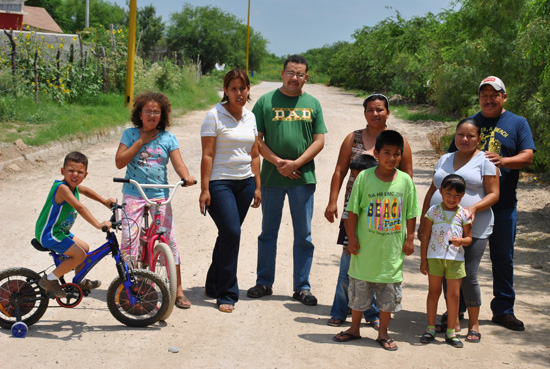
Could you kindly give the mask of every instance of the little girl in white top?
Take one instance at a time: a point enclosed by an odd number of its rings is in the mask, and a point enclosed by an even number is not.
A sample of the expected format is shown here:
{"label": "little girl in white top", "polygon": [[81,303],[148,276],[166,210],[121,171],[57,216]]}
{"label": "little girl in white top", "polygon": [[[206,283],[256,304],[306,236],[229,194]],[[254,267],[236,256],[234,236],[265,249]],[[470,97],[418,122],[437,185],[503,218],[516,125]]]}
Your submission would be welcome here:
{"label": "little girl in white top", "polygon": [[427,329],[420,339],[420,343],[431,343],[435,338],[435,324],[438,301],[441,294],[443,277],[447,280],[447,295],[448,327],[445,338],[446,342],[457,348],[463,347],[462,343],[455,333],[456,320],[458,316],[460,290],[462,278],[466,276],[463,247],[472,244],[472,226],[469,212],[459,204],[465,193],[466,183],[460,175],[452,174],[445,177],[439,190],[442,196],[442,203],[431,206],[425,215],[424,230],[421,240],[421,261],[420,270],[424,275],[428,274],[429,282],[429,291],[427,299],[427,316],[428,324]]}

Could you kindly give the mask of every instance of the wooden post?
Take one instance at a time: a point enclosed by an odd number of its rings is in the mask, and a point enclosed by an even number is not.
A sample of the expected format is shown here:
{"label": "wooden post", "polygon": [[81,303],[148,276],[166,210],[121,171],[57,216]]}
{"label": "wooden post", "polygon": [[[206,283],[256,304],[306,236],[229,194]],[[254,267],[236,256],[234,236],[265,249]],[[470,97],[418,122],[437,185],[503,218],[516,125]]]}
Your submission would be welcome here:
{"label": "wooden post", "polygon": [[[59,49],[57,50],[56,59],[56,68],[57,72],[56,76],[58,82],[60,78],[60,64],[61,50]],[[69,80],[70,82],[70,79]]]}
{"label": "wooden post", "polygon": [[106,57],[105,50],[103,46],[101,46],[100,49],[101,54],[102,74],[102,81],[103,81],[102,85],[103,89],[103,93],[106,93],[107,91],[107,76]]}
{"label": "wooden post", "polygon": [[[10,57],[11,55],[12,76],[13,86],[15,86],[16,82],[16,44],[13,38],[13,32],[11,29],[8,33],[8,31],[4,29],[4,32],[8,38],[10,42],[12,51],[11,50]],[[13,90],[14,95],[16,95],[16,90],[14,87]]]}
{"label": "wooden post", "polygon": [[81,66],[84,67],[85,67],[86,63],[84,49],[82,44],[82,40],[81,39],[80,34],[78,34],[79,46],[79,50],[81,62]]}
{"label": "wooden post", "polygon": [[34,88],[35,92],[35,102],[38,102],[38,73],[37,66],[38,52],[36,49],[35,53],[34,58],[33,68],[34,66],[34,80],[35,84]]}
{"label": "wooden post", "polygon": [[111,40],[112,50],[114,54],[116,51],[116,43],[113,31],[114,31],[114,27],[111,23],[109,27]]}

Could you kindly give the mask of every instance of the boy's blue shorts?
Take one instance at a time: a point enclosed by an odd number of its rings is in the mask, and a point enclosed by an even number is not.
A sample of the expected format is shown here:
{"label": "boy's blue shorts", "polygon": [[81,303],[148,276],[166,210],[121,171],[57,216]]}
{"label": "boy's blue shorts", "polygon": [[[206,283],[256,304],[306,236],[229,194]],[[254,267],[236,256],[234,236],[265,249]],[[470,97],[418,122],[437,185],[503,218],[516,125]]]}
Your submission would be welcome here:
{"label": "boy's blue shorts", "polygon": [[54,251],[59,254],[63,254],[75,243],[73,239],[74,236],[71,232],[68,237],[64,238],[61,242],[59,242],[51,237],[51,234],[45,235],[41,240],[42,246],[46,248]]}

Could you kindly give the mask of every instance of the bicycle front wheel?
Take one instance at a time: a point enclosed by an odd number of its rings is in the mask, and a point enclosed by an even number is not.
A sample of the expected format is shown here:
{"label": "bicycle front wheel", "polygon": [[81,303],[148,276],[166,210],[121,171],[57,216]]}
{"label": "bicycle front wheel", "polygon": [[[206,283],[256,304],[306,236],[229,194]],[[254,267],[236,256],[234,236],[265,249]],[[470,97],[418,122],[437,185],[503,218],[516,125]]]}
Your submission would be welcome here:
{"label": "bicycle front wheel", "polygon": [[165,315],[161,317],[161,320],[166,320],[171,314],[175,304],[177,289],[177,275],[174,257],[170,248],[166,243],[159,243],[155,245],[153,252],[153,258],[149,266],[150,270],[162,278],[162,279],[166,284],[169,290],[170,296],[170,301]]}
{"label": "bicycle front wheel", "polygon": [[[44,315],[49,303],[49,299],[45,292],[37,285],[41,275],[29,269],[20,267],[6,269],[0,272],[0,326],[7,329],[11,329],[13,324],[17,322],[22,322],[29,326],[35,323]],[[17,320],[17,308],[19,308],[20,320]]]}
{"label": "bicycle front wheel", "polygon": [[130,292],[138,301],[136,304],[132,305],[129,300],[127,293],[120,276],[113,280],[107,291],[107,304],[111,313],[117,320],[126,325],[134,327],[144,327],[155,323],[160,320],[165,313],[170,301],[169,293],[165,283],[160,277],[150,271],[137,269],[133,271],[135,282],[130,288]]}

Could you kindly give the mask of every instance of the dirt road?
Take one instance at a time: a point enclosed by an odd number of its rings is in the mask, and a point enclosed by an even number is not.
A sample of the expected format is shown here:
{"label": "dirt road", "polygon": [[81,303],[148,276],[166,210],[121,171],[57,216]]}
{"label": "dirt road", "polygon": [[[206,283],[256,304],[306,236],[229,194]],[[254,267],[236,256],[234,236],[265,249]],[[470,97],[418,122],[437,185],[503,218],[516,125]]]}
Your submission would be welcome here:
{"label": "dirt road", "polygon": [[[443,337],[437,337],[437,343],[423,346],[418,340],[425,327],[425,302],[427,291],[427,278],[418,272],[419,248],[417,240],[415,255],[406,258],[405,266],[403,311],[396,314],[390,325],[390,333],[400,348],[395,352],[386,352],[375,343],[376,333],[371,327],[362,327],[362,339],[348,344],[334,343],[331,337],[342,329],[326,326],[335,287],[339,263],[340,247],[336,245],[337,225],[328,223],[323,215],[327,203],[330,180],[341,142],[347,133],[365,126],[360,99],[341,90],[320,85],[306,85],[306,90],[319,99],[323,107],[328,130],[325,147],[316,160],[318,181],[313,222],[313,238],[316,248],[311,276],[312,290],[319,300],[319,306],[307,307],[292,299],[292,227],[288,210],[284,212],[280,234],[274,295],[257,300],[246,298],[246,290],[255,284],[257,237],[260,232],[261,211],[252,208],[244,224],[239,264],[240,299],[233,314],[219,313],[214,301],[204,296],[204,281],[217,231],[211,219],[200,215],[198,205],[199,187],[180,189],[174,200],[177,234],[182,256],[183,287],[194,306],[187,311],[175,309],[169,320],[144,329],[133,329],[122,325],[111,316],[105,302],[106,289],[116,274],[113,261],[108,257],[92,272],[91,277],[103,280],[103,285],[73,309],[60,308],[53,300],[43,318],[31,328],[25,340],[12,338],[9,331],[0,329],[0,344],[3,354],[2,367],[75,368],[117,367],[122,368],[176,367],[195,368],[298,368],[405,367],[414,368],[479,367],[536,368],[550,365],[550,324],[548,320],[550,282],[548,270],[531,267],[532,254],[539,251],[526,246],[516,251],[516,315],[525,322],[526,332],[513,332],[492,324],[489,304],[492,294],[491,271],[487,253],[481,264],[480,279],[484,298],[480,318],[483,337],[480,344],[466,343],[464,348],[457,350],[444,343]],[[5,174],[0,181],[0,195],[4,203],[0,210],[0,228],[3,232],[0,242],[0,269],[21,265],[40,272],[51,264],[47,254],[36,252],[29,244],[34,232],[34,224],[53,179],[59,177],[63,153],[49,156],[34,164],[22,165],[23,171]],[[120,135],[116,134],[99,143],[80,148],[90,158],[89,175],[84,184],[95,189],[103,195],[121,198],[121,187],[110,179],[124,174],[114,167],[114,157]],[[387,125],[407,136],[413,150],[414,172],[420,202],[428,187],[436,158],[431,151],[426,135],[432,128],[426,124],[413,124],[391,117]],[[199,178],[200,154],[200,128],[205,112],[200,110],[175,119],[171,130],[178,138],[185,161],[194,175]],[[520,233],[535,234],[548,244],[548,222],[541,230],[534,221],[548,216],[549,191],[533,185],[520,202]],[[103,243],[102,236],[81,218],[72,229],[92,246]],[[102,206],[86,199],[85,203],[101,221],[110,215]],[[262,83],[251,90],[254,98],[281,85],[277,83]],[[170,346],[179,348],[179,353],[169,353]],[[441,299],[439,313],[445,311]],[[172,170],[171,181],[177,180]]]}

